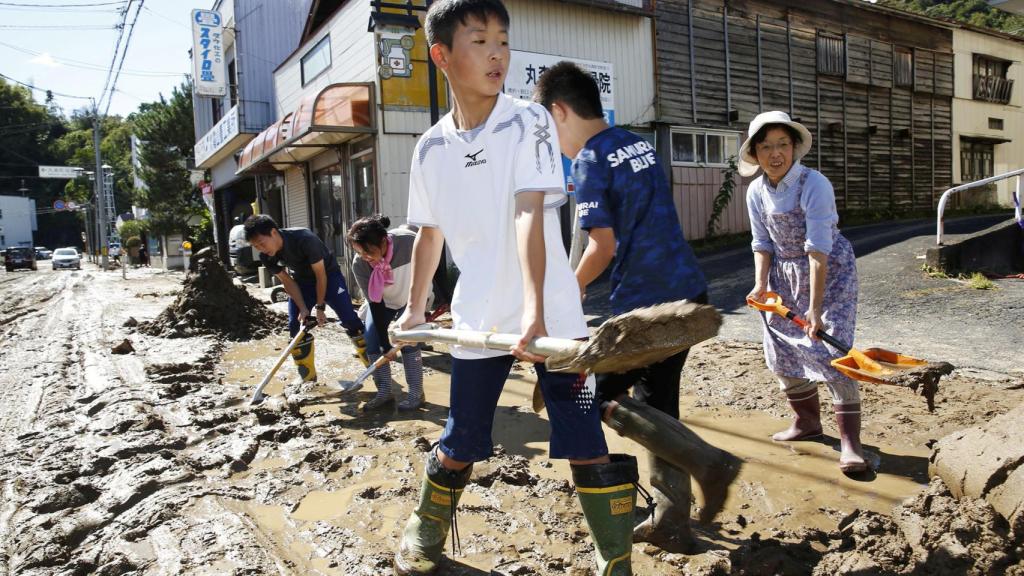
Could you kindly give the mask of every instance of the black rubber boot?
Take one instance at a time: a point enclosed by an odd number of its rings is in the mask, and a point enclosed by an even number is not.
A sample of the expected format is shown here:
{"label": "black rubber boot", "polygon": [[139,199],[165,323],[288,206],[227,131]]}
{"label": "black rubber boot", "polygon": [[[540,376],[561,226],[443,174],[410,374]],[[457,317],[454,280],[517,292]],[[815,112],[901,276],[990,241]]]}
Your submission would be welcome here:
{"label": "black rubber boot", "polygon": [[652,514],[633,530],[633,541],[650,543],[667,552],[676,553],[687,553],[693,551],[694,543],[690,525],[691,497],[692,493],[689,474],[673,466],[667,461],[652,453],[648,453],[650,468],[650,484],[655,506]]}

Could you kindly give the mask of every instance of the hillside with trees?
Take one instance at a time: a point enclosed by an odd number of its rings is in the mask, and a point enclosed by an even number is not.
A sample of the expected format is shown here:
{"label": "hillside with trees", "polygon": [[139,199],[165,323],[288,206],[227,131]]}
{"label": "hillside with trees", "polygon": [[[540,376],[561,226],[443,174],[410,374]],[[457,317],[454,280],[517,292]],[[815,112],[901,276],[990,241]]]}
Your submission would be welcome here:
{"label": "hillside with trees", "polygon": [[984,0],[878,0],[878,4],[892,8],[921,14],[933,17],[949,19],[1024,37],[1024,16],[1012,14],[992,7]]}

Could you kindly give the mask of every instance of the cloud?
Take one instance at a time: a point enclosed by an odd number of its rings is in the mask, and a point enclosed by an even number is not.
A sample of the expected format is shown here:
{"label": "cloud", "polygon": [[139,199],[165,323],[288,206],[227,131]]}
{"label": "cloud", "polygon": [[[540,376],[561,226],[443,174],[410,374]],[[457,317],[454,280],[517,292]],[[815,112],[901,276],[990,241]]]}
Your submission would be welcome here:
{"label": "cloud", "polygon": [[50,54],[46,53],[42,53],[29,60],[30,63],[40,65],[47,67],[54,68],[61,66],[61,64],[54,60]]}

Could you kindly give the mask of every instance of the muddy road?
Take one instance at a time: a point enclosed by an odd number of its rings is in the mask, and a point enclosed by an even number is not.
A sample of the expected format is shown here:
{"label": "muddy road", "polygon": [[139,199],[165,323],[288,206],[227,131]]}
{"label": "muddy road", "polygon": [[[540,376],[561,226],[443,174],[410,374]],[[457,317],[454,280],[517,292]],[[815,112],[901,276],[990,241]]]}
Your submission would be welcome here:
{"label": "muddy road", "polygon": [[[355,377],[361,370],[342,331],[331,326],[317,331],[318,385],[287,386],[294,372],[288,363],[267,390],[271,398],[252,409],[246,399],[287,342],[283,316],[277,333],[245,343],[208,336],[168,338],[140,334],[134,324],[156,318],[179,295],[183,274],[132,269],[127,281],[86,264],[81,272],[22,272],[0,275],[0,576],[64,574],[288,574],[387,575],[401,525],[417,499],[424,453],[443,429],[447,408],[447,357],[441,350],[425,352],[427,408],[414,414],[363,414],[358,406],[374,394],[372,383],[352,397],[339,397],[334,380]],[[768,436],[786,425],[787,411],[755,344],[718,338],[694,349],[683,379],[683,417],[702,436],[747,461],[725,510],[713,525],[699,528],[700,549],[693,555],[665,554],[649,545],[634,545],[635,574],[903,574],[899,566],[913,566],[898,544],[853,558],[858,531],[884,530],[896,505],[929,490],[929,446],[948,433],[991,420],[1024,402],[1021,382],[1012,378],[977,380],[956,371],[940,388],[936,412],[928,414],[923,399],[895,387],[864,388],[865,444],[879,464],[877,475],[853,480],[838,473],[836,431],[827,410],[825,443],[773,444]],[[499,454],[477,466],[458,511],[463,554],[444,564],[443,575],[591,574],[592,548],[572,489],[567,462],[547,460],[548,420],[530,410],[533,370],[516,367],[499,402],[494,433]],[[639,448],[607,431],[612,450],[643,454]],[[110,350],[127,339],[135,352],[115,355]],[[404,383],[400,362],[393,367],[397,383]]]}

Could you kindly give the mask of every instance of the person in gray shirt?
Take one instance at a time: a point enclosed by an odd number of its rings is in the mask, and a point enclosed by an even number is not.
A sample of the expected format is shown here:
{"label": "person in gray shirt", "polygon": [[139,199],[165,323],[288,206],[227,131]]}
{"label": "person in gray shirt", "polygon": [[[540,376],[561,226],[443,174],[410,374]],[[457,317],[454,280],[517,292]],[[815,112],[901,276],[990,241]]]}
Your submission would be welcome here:
{"label": "person in gray shirt", "polygon": [[[366,340],[368,360],[372,362],[392,349],[387,332],[389,324],[400,316],[407,302],[412,276],[412,253],[416,235],[415,228],[401,227],[389,230],[390,221],[388,217],[378,214],[357,220],[349,229],[347,239],[357,255],[352,262],[353,275],[368,304],[369,312],[366,323]],[[402,411],[414,410],[423,406],[425,399],[422,384],[422,360],[420,350],[414,344],[400,349],[409,390],[408,395],[397,407]],[[376,410],[393,404],[390,364],[384,364],[373,373],[378,394],[363,406],[363,410]],[[358,390],[362,384],[348,388],[348,392]]]}

